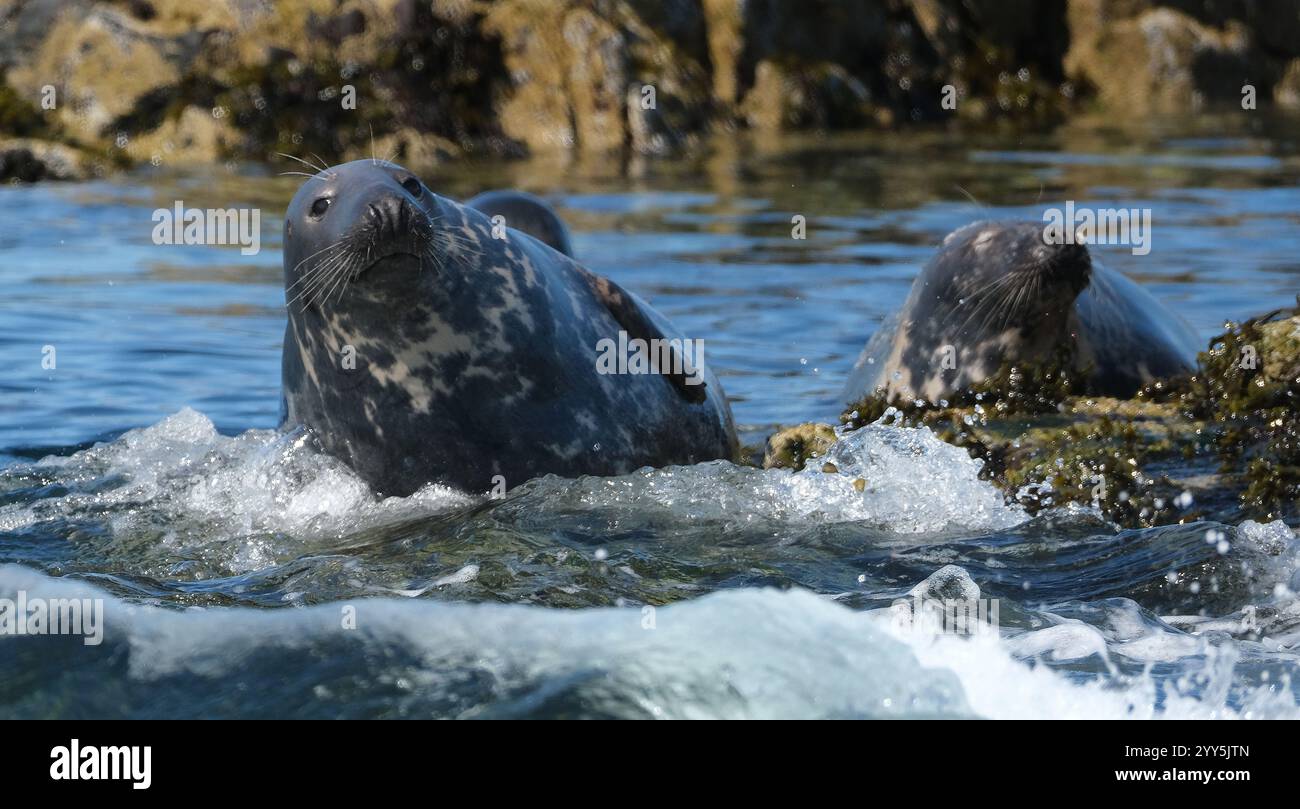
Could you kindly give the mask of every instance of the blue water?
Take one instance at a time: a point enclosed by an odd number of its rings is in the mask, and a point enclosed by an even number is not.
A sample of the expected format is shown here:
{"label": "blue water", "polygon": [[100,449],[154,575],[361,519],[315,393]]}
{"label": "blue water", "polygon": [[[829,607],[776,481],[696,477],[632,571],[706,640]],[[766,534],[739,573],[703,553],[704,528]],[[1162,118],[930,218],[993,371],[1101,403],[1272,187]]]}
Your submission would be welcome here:
{"label": "blue water", "polygon": [[[233,164],[187,174],[139,172],[100,183],[0,188],[0,358],[0,564],[0,591],[87,591],[106,598],[119,627],[96,652],[62,639],[0,637],[0,715],[726,715],[1023,715],[1023,693],[1036,693],[1050,715],[1290,715],[1297,697],[1296,547],[1287,527],[1186,525],[1123,534],[1086,512],[1029,517],[973,509],[997,495],[970,470],[929,444],[915,469],[902,456],[871,472],[900,481],[857,500],[813,484],[723,464],[605,481],[536,481],[499,502],[445,490],[378,503],[346,472],[276,433],[283,308],[279,251],[282,211],[298,184],[272,167]],[[1152,252],[1096,247],[1097,258],[1143,282],[1208,340],[1224,322],[1292,303],[1300,286],[1300,155],[1292,124],[1158,125],[1136,132],[1082,124],[1032,138],[927,133],[808,136],[772,144],[720,138],[696,158],[643,162],[597,160],[448,165],[422,174],[435,192],[459,199],[492,187],[521,187],[552,199],[573,229],[580,261],[643,296],[704,345],[748,444],[757,445],[778,425],[837,416],[839,387],[867,337],[904,299],[917,270],[946,233],[977,218],[1033,218],[1060,204],[1152,208]],[[1003,638],[989,643],[891,636],[879,610],[949,563],[963,568],[984,594],[1003,598]],[[151,212],[181,199],[189,207],[257,206],[263,210],[262,250],[153,245]],[[1167,622],[1170,614],[1225,619],[1253,606],[1278,612],[1266,639]],[[362,600],[378,616],[356,646],[330,633],[341,603]],[[72,672],[61,680],[6,676],[32,668]],[[1235,550],[1218,554],[1204,536],[1222,530]],[[643,607],[661,608],[655,633],[641,627]],[[807,218],[807,239],[790,238],[793,215]],[[57,367],[42,367],[47,345],[56,351]],[[788,691],[799,682],[827,699]]]}

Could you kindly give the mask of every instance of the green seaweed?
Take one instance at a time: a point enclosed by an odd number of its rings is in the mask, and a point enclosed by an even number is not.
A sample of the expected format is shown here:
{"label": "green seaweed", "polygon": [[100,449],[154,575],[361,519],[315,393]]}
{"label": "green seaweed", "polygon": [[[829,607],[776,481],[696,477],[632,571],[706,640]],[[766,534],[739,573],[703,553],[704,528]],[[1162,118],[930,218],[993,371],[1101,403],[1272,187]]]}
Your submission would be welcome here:
{"label": "green seaweed", "polygon": [[[880,420],[932,429],[942,440],[964,448],[985,463],[983,475],[1031,511],[1068,502],[1092,505],[1120,526],[1137,527],[1208,518],[1223,520],[1297,518],[1300,497],[1300,372],[1300,320],[1291,320],[1299,310],[1281,310],[1237,324],[1229,324],[1200,356],[1197,373],[1153,381],[1128,400],[1089,397],[1081,388],[1085,374],[1073,369],[1063,356],[1043,366],[1008,366],[976,386],[943,402],[892,402],[880,390],[851,405],[840,421],[851,428]],[[1254,357],[1254,367],[1244,367],[1242,357]]]}

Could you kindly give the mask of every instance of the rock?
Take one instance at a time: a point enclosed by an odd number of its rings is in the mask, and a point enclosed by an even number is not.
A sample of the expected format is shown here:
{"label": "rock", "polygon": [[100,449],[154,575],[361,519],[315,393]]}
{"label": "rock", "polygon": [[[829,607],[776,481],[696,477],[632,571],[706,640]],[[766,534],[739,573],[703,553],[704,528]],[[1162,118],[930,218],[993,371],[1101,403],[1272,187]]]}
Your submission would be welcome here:
{"label": "rock", "polygon": [[[117,4],[72,0],[62,5],[36,0],[19,0],[0,13],[0,67],[8,94],[29,101],[48,83],[57,88],[59,105],[51,116],[61,139],[96,149],[115,150],[124,159],[158,161],[173,159],[208,161],[252,153],[270,160],[276,152],[319,153],[339,158],[354,146],[369,146],[372,131],[382,136],[415,130],[434,142],[509,154],[519,149],[502,135],[494,106],[507,82],[498,43],[481,30],[481,4],[470,2],[420,3],[413,0],[344,0],[334,5],[306,0],[287,0],[273,5],[235,0],[218,0],[201,4],[156,0]],[[0,116],[9,107],[0,90]]]}
{"label": "rock", "polygon": [[756,68],[754,85],[741,104],[742,117],[751,127],[761,130],[775,130],[813,127],[820,128],[861,126],[873,120],[875,113],[867,88],[839,65],[829,63],[792,67],[764,60]]}
{"label": "rock", "polygon": [[889,607],[890,616],[896,627],[966,635],[975,633],[985,626],[997,627],[999,609],[996,600],[981,602],[981,590],[966,570],[958,566],[949,564],[939,569],[911,589],[904,598],[897,599]]}
{"label": "rock", "polygon": [[4,74],[0,71],[0,132],[19,137],[48,138],[54,137],[59,131],[52,114],[48,114],[37,105],[40,94],[29,98],[17,91],[6,82]]}
{"label": "rock", "polygon": [[1246,516],[1267,520],[1296,516],[1300,508],[1300,306],[1233,324],[1200,355],[1201,370],[1181,399],[1195,416],[1209,419],[1214,428],[1207,433],[1224,467],[1238,471],[1245,486],[1239,497]]}
{"label": "rock", "polygon": [[42,180],[81,180],[91,176],[93,163],[85,153],[66,145],[31,139],[2,139],[0,143],[0,181],[30,183]]}
{"label": "rock", "polygon": [[[702,61],[707,57],[703,21],[696,5],[680,1],[663,5],[642,1],[611,0],[592,5],[569,0],[508,0],[491,7],[484,21],[485,30],[499,38],[512,87],[499,107],[503,132],[537,151],[570,148],[597,153],[630,148],[644,153],[664,153],[681,144],[706,123],[710,111],[709,78]],[[654,107],[642,106],[652,92]]]}
{"label": "rock", "polygon": [[154,165],[216,162],[234,151],[242,141],[242,136],[230,126],[226,113],[221,108],[203,109],[192,105],[184,108],[178,117],[169,117],[160,125],[137,138],[123,138],[119,144],[132,160],[150,163]]}
{"label": "rock", "polygon": [[1286,67],[1281,78],[1274,88],[1274,102],[1280,107],[1292,110],[1300,109],[1300,59],[1294,59]]}
{"label": "rock", "polygon": [[[1076,96],[1094,87],[1103,105],[1128,114],[1164,109],[1185,112],[1202,103],[1239,102],[1243,82],[1255,83],[1260,100],[1300,107],[1300,9],[1282,10],[1244,0],[913,0],[792,3],[785,0],[492,0],[209,0],[8,0],[0,3],[0,132],[67,143],[117,161],[222,160],[232,156],[318,153],[333,159],[370,152],[371,138],[417,163],[484,153],[500,156],[559,150],[628,156],[669,154],[742,123],[758,130],[892,126],[911,121],[1053,123],[1076,105]],[[38,109],[44,87],[56,89],[57,108]]]}
{"label": "rock", "polygon": [[837,438],[833,427],[827,424],[805,423],[775,433],[766,441],[763,463],[763,468],[783,468],[801,470],[808,460],[824,455]]}
{"label": "rock", "polygon": [[[875,0],[844,0],[840,2],[793,3],[777,0],[733,0],[740,3],[744,48],[740,67],[742,74],[753,71],[760,61],[775,59],[793,59],[809,63],[826,62],[842,65],[851,70],[873,63],[878,67],[888,42],[887,30],[891,21],[887,7]],[[735,15],[718,4],[710,4],[712,11],[729,16]]]}
{"label": "rock", "polygon": [[862,77],[887,72],[878,59],[886,58],[888,16],[883,5],[862,0],[842,3],[792,4],[771,0],[718,0],[704,4],[710,28],[710,52],[714,67],[713,91],[718,101],[738,104],[738,112],[744,122],[757,129],[768,130],[862,126],[875,120],[872,93]]}
{"label": "rock", "polygon": [[909,590],[908,597],[934,601],[957,600],[971,602],[978,600],[981,594],[980,589],[965,569],[955,565],[946,565]]}
{"label": "rock", "polygon": [[586,151],[609,151],[621,148],[627,138],[625,100],[630,81],[626,39],[623,33],[608,21],[583,8],[575,8],[565,16],[562,26],[562,35],[570,54],[565,82],[577,146]]}
{"label": "rock", "polygon": [[1249,82],[1267,90],[1276,78],[1276,70],[1259,51],[1252,31],[1238,19],[1226,19],[1220,27],[1204,23],[1183,12],[1167,7],[1144,8],[1146,3],[1127,4],[1141,9],[1134,17],[1114,16],[1116,3],[1109,0],[1071,0],[1068,16],[1072,39],[1064,64],[1069,75],[1096,88],[1102,105],[1119,113],[1145,114],[1152,112],[1187,113],[1211,104],[1241,104],[1243,85]]}
{"label": "rock", "polygon": [[744,4],[739,0],[703,0],[703,8],[707,23],[708,50],[712,71],[712,93],[716,101],[727,106],[735,105],[739,99],[738,87],[741,55],[744,47]]}
{"label": "rock", "polygon": [[58,96],[55,117],[70,137],[85,143],[114,140],[119,130],[133,130],[132,118],[140,114],[142,104],[152,104],[158,91],[178,83],[182,69],[191,62],[202,41],[203,34],[191,31],[170,38],[152,33],[143,23],[116,8],[98,3],[82,14],[73,6],[55,18],[36,49],[10,67],[5,80],[14,88],[35,98],[46,84],[54,87]]}
{"label": "rock", "polygon": [[964,448],[983,461],[989,478],[1030,512],[1067,503],[1095,506],[1110,520],[1130,528],[1206,519],[1235,524],[1245,519],[1273,520],[1300,516],[1300,318],[1300,306],[1230,325],[1198,358],[1199,370],[1195,375],[1156,381],[1129,400],[1083,396],[1052,374],[1023,373],[983,389],[975,401],[890,405],[880,393],[863,398],[840,418],[847,429],[882,419],[906,426],[928,426],[942,440]]}
{"label": "rock", "polygon": [[641,87],[633,86],[628,88],[626,102],[628,130],[631,148],[639,154],[663,155],[678,151],[696,139],[696,115],[675,96],[659,97],[657,89],[648,85]]}
{"label": "rock", "polygon": [[493,5],[484,20],[484,31],[500,40],[511,88],[498,110],[503,131],[533,149],[550,150],[575,147],[577,140],[566,92],[569,49],[565,39],[560,34],[565,4],[550,2],[535,3],[530,6],[515,2]]}
{"label": "rock", "polygon": [[452,141],[423,133],[411,127],[404,127],[398,131],[376,137],[373,144],[355,144],[343,156],[344,161],[374,157],[391,160],[417,171],[431,169],[463,155],[460,147]]}

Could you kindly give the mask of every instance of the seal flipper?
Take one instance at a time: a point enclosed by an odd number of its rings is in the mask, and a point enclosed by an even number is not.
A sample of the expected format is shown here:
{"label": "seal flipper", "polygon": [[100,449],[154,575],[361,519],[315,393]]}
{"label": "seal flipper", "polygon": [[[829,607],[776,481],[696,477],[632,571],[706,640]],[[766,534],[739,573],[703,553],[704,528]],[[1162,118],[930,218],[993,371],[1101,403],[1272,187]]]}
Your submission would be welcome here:
{"label": "seal flipper", "polygon": [[570,257],[574,257],[570,235],[567,227],[553,208],[541,198],[524,192],[508,190],[482,192],[464,204],[482,213],[490,219],[501,215],[506,226],[526,234]]}
{"label": "seal flipper", "polygon": [[[627,334],[629,340],[637,339],[644,340],[647,345],[667,345],[672,354],[670,368],[661,370],[658,351],[650,351],[652,365],[676,390],[683,399],[693,404],[700,404],[707,399],[706,386],[701,369],[696,369],[690,364],[679,345],[674,345],[659,326],[648,317],[636,297],[613,282],[579,267],[593,292]],[[663,341],[656,344],[652,340]]]}

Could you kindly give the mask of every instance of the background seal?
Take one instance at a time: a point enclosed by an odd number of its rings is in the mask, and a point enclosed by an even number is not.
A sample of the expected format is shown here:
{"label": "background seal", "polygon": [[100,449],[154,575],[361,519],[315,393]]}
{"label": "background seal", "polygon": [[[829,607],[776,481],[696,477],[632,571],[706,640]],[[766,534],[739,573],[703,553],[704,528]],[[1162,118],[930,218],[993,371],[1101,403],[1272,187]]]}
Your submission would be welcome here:
{"label": "background seal", "polygon": [[480,211],[490,219],[500,216],[506,226],[528,234],[569,257],[575,257],[569,230],[563,221],[550,205],[540,198],[525,192],[507,189],[484,192],[468,200],[465,205]]}
{"label": "background seal", "polygon": [[949,234],[916,279],[903,309],[887,320],[870,339],[851,372],[842,397],[849,404],[881,389],[891,401],[925,400],[932,403],[960,394],[1012,363],[1052,363],[1062,357],[1084,376],[1085,388],[1091,394],[1126,397],[1151,380],[1193,371],[1199,342],[1191,328],[1134,281],[1093,261],[1083,244],[1050,243],[1044,237],[1044,223],[1022,221],[975,222]]}

